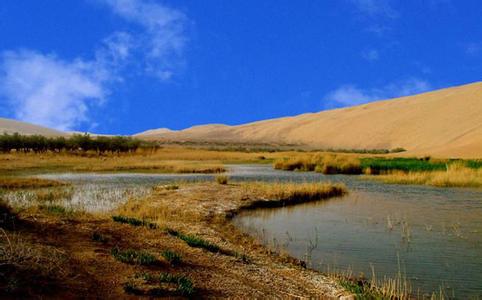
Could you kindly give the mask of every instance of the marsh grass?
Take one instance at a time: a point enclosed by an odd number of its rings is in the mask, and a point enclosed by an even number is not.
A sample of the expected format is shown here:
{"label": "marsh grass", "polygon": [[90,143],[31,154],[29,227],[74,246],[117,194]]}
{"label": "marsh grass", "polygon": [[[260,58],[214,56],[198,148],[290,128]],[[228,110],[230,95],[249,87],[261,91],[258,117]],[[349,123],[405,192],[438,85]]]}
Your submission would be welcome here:
{"label": "marsh grass", "polygon": [[64,206],[52,204],[48,204],[46,205],[39,205],[38,208],[40,211],[48,214],[55,215],[61,217],[70,218],[75,216],[77,212],[72,209],[64,207]]}
{"label": "marsh grass", "polygon": [[156,257],[148,252],[144,251],[140,251],[132,249],[121,250],[116,247],[111,250],[111,255],[116,259],[121,262],[129,264],[144,265],[154,265],[157,261]]}
{"label": "marsh grass", "polygon": [[124,290],[129,293],[140,295],[142,294],[153,295],[168,295],[170,290],[170,289],[165,286],[165,284],[174,285],[174,295],[189,297],[195,295],[195,288],[193,283],[191,279],[185,275],[166,273],[163,272],[156,275],[149,273],[139,273],[135,275],[135,279],[139,279],[143,280],[146,284],[156,285],[156,287],[148,289],[146,292],[141,288],[130,282],[128,286],[124,285]]}
{"label": "marsh grass", "polygon": [[411,284],[405,275],[400,270],[394,278],[385,277],[382,279],[377,279],[373,266],[372,267],[372,274],[370,279],[368,279],[362,274],[359,276],[354,276],[351,270],[342,271],[330,270],[326,271],[328,275],[333,278],[345,289],[355,295],[356,299],[397,299],[401,300],[416,299],[412,294]]}
{"label": "marsh grass", "polygon": [[169,250],[165,250],[161,252],[161,254],[172,266],[176,266],[181,264],[182,262],[182,256],[179,254],[173,251]]}
{"label": "marsh grass", "polygon": [[215,177],[216,182],[219,184],[225,185],[228,184],[228,180],[229,180],[228,176],[223,175],[219,175]]}
{"label": "marsh grass", "polygon": [[445,168],[447,170],[427,172],[429,171],[419,172],[408,172],[395,171],[387,174],[370,177],[366,176],[367,179],[379,180],[386,183],[399,184],[409,184],[428,185],[440,187],[482,187],[482,169],[475,169],[466,167],[464,164],[458,163],[452,163]]}
{"label": "marsh grass", "polygon": [[113,221],[124,224],[128,224],[134,226],[142,226],[146,227],[150,229],[154,229],[158,228],[157,224],[151,222],[143,219],[138,219],[133,217],[129,217],[120,215],[116,215],[112,216]]}
{"label": "marsh grass", "polygon": [[12,177],[0,177],[0,189],[14,190],[19,189],[45,188],[50,187],[55,187],[69,185],[66,183],[54,180],[43,179],[37,178]]}
{"label": "marsh grass", "polygon": [[[0,174],[26,174],[36,172],[95,172],[136,172],[159,173],[220,173],[225,172],[224,163],[248,163],[265,162],[282,155],[278,153],[260,152],[247,153],[236,151],[213,151],[205,149],[197,149],[185,147],[173,146],[159,149],[155,151],[139,151],[129,154],[104,154],[100,155],[95,153],[71,154],[62,152],[58,153],[18,153],[0,154]],[[260,159],[261,155],[264,159]]]}
{"label": "marsh grass", "polygon": [[346,187],[342,184],[320,183],[274,183],[253,182],[249,183],[244,183],[242,186],[246,194],[252,194],[259,195],[262,199],[250,203],[241,208],[274,207],[283,206],[325,199],[333,197],[341,196],[347,193]]}
{"label": "marsh grass", "polygon": [[221,252],[221,248],[217,245],[210,242],[202,238],[195,235],[189,234],[184,234],[180,232],[170,228],[166,228],[166,232],[172,236],[176,237],[182,240],[188,244],[190,246],[196,248],[201,248],[206,250],[210,252],[216,253]]}
{"label": "marsh grass", "polygon": [[325,174],[361,174],[362,170],[360,164],[360,160],[356,157],[352,155],[321,154],[308,154],[308,155],[279,159],[275,161],[273,166],[276,169],[292,171],[314,171]]}

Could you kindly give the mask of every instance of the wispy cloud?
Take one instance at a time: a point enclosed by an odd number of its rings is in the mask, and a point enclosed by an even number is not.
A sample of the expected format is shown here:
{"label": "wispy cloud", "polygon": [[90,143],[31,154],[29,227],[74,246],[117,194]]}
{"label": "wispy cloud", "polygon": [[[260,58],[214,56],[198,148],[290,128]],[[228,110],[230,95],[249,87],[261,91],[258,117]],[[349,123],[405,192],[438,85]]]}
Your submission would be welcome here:
{"label": "wispy cloud", "polygon": [[0,79],[1,84],[0,89],[1,94],[6,97],[10,106],[14,109],[15,117],[21,120],[43,125],[62,130],[70,130],[82,122],[88,121],[88,111],[93,106],[100,105],[105,99],[108,92],[105,86],[107,78],[105,72],[96,64],[80,60],[76,60],[71,62],[63,61],[53,55],[45,55],[31,51],[13,51],[3,53],[2,60],[2,70],[4,74]]}
{"label": "wispy cloud", "polygon": [[345,84],[327,94],[324,98],[323,104],[327,108],[340,107],[357,105],[373,101],[411,95],[427,91],[431,89],[431,85],[427,81],[415,78],[412,78],[407,80],[391,83],[381,87],[364,89],[352,84]]}
{"label": "wispy cloud", "polygon": [[482,53],[482,43],[469,43],[465,45],[465,50],[466,54],[473,56],[475,56]]}
{"label": "wispy cloud", "polygon": [[390,0],[348,0],[355,5],[359,12],[365,15],[372,17],[381,17],[394,18],[398,17],[398,13],[392,6]]}
{"label": "wispy cloud", "polygon": [[17,119],[62,130],[72,130],[84,123],[94,124],[89,118],[91,110],[106,102],[113,84],[123,79],[127,67],[134,66],[162,80],[169,80],[175,72],[185,44],[184,25],[187,20],[184,14],[176,10],[148,0],[94,0],[104,3],[117,15],[127,22],[134,23],[133,31],[117,31],[106,37],[94,51],[93,59],[78,58],[71,60],[64,60],[53,54],[47,54],[32,50],[9,50],[0,55],[0,95],[6,105]]}
{"label": "wispy cloud", "polygon": [[375,61],[379,59],[379,51],[375,49],[364,49],[366,50],[362,51],[361,56],[366,60],[371,61]]}
{"label": "wispy cloud", "polygon": [[185,28],[188,20],[186,16],[180,11],[149,0],[96,0],[110,8],[112,12],[126,21],[134,24],[138,26],[140,30],[127,33],[132,43],[124,45],[129,46],[137,45],[137,49],[132,49],[142,58],[145,64],[144,70],[159,77],[162,80],[169,79],[173,73],[173,69],[179,65],[185,45],[187,40],[185,32]]}

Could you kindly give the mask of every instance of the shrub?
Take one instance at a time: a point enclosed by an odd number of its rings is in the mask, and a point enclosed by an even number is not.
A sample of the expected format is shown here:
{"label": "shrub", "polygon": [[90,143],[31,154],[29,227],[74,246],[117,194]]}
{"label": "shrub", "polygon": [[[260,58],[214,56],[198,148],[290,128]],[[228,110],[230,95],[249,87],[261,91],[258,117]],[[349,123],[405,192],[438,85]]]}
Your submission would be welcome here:
{"label": "shrub", "polygon": [[220,176],[216,176],[216,182],[220,184],[225,185],[228,183],[228,177],[224,175],[218,175]]}

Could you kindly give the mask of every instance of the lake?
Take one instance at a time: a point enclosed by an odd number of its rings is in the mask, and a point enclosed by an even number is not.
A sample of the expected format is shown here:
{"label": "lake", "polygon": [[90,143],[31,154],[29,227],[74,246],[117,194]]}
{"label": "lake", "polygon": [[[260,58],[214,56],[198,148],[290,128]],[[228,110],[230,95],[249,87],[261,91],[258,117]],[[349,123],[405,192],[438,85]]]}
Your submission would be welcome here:
{"label": "lake", "polygon": [[[234,221],[241,229],[255,236],[267,246],[285,250],[295,257],[306,260],[311,267],[323,271],[350,271],[356,275],[363,273],[369,278],[373,271],[380,278],[385,276],[394,277],[400,273],[410,281],[413,291],[422,294],[442,290],[450,297],[461,299],[482,297],[482,189],[447,188],[407,185],[392,185],[363,180],[357,176],[335,175],[328,176],[321,174],[273,170],[270,165],[231,165],[229,175],[233,181],[247,180],[308,182],[317,181],[343,182],[349,190],[349,194],[343,197],[312,203],[276,209],[261,209],[245,212],[236,217]],[[213,175],[137,174],[86,174],[73,173],[39,175],[43,178],[56,179],[72,182],[75,189],[73,206],[80,205],[91,211],[112,209],[126,199],[126,195],[146,195],[154,184],[182,181],[213,180]],[[98,196],[108,194],[108,198]]]}

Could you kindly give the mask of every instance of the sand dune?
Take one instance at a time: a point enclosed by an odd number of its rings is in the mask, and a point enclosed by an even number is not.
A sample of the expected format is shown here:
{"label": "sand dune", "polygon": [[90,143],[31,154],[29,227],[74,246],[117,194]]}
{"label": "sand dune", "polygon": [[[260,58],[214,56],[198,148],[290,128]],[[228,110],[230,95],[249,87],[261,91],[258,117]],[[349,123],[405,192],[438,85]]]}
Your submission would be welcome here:
{"label": "sand dune", "polygon": [[63,132],[45,127],[23,122],[18,121],[10,119],[0,118],[0,134],[7,133],[14,133],[16,132],[20,134],[27,135],[33,135],[35,134],[47,136],[63,136],[68,134]]}
{"label": "sand dune", "polygon": [[297,144],[315,148],[345,148],[368,149],[382,148],[387,149],[402,147],[408,150],[408,154],[426,154],[444,157],[482,158],[482,82],[444,89],[417,95],[388,100],[347,108],[331,110],[251,123],[238,126],[212,125],[198,126],[179,131],[170,131],[164,130],[157,132],[153,130],[136,135],[143,138],[176,141],[201,141],[251,143]]}

